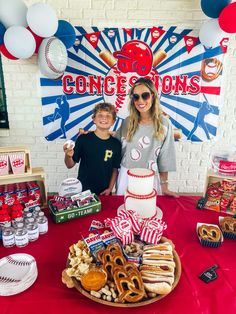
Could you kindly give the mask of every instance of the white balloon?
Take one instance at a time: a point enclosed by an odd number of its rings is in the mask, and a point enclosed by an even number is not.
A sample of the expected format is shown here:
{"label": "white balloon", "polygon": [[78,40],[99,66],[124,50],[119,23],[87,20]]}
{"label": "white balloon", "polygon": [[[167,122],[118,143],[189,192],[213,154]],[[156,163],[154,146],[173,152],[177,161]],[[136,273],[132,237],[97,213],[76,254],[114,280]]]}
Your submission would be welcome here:
{"label": "white balloon", "polygon": [[22,0],[0,0],[0,20],[5,27],[6,28],[8,28],[15,25],[18,26],[22,26],[27,27],[26,15],[27,11],[27,7]]}
{"label": "white balloon", "polygon": [[220,27],[218,21],[218,19],[212,19],[205,21],[202,26],[199,33],[199,39],[200,41],[205,47],[210,48],[215,47],[219,45],[222,38],[226,36],[225,34]]}
{"label": "white balloon", "polygon": [[30,28],[35,34],[43,38],[50,37],[56,33],[58,26],[58,19],[55,12],[48,4],[40,3],[36,3],[31,6],[28,10],[27,15],[27,21]]}
{"label": "white balloon", "polygon": [[11,26],[11,27],[7,29],[4,35],[4,43],[6,47],[6,48],[14,57],[22,59],[26,59],[31,57],[34,53],[36,48],[36,43],[34,38],[32,34],[29,30],[22,26]]}
{"label": "white balloon", "polygon": [[62,42],[62,41],[55,37],[51,37],[43,40],[39,48],[38,55],[38,62],[41,73],[45,76],[51,79],[56,79],[63,75],[67,65],[67,61],[68,57],[67,54],[67,50],[65,46]]}

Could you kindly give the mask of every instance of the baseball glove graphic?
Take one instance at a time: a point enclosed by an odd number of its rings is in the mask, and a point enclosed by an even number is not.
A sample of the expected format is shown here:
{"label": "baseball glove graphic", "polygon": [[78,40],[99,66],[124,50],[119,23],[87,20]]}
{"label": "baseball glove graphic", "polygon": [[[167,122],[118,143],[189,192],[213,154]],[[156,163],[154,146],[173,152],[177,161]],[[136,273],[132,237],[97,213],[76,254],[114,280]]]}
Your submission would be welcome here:
{"label": "baseball glove graphic", "polygon": [[220,74],[223,68],[223,65],[221,61],[216,58],[210,58],[202,60],[201,69],[201,75],[203,80],[209,82],[215,80]]}

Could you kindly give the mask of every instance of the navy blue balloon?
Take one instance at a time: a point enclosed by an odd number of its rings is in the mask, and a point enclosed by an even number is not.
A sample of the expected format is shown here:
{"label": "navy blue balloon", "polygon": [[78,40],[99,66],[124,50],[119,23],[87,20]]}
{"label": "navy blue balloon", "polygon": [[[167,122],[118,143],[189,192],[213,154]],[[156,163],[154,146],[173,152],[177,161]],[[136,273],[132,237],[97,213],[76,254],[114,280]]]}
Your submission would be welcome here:
{"label": "navy blue balloon", "polygon": [[221,12],[224,8],[225,7],[233,1],[231,0],[201,0],[201,6],[203,13],[209,17],[214,18],[218,18]]}
{"label": "navy blue balloon", "polygon": [[59,20],[58,23],[58,28],[54,36],[61,40],[63,42],[67,49],[73,46],[76,39],[76,36],[74,27],[68,22],[64,20]]}
{"label": "navy blue balloon", "polygon": [[0,44],[1,46],[4,42],[4,40],[3,40],[6,29],[4,25],[0,22]]}

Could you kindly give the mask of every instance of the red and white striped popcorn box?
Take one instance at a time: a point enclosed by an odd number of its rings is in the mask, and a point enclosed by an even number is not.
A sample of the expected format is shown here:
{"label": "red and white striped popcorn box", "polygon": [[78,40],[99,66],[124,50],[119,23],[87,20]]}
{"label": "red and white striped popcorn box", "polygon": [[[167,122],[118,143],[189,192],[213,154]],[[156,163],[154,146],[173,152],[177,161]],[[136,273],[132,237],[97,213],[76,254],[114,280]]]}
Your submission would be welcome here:
{"label": "red and white striped popcorn box", "polygon": [[167,225],[162,220],[155,218],[151,219],[147,219],[144,223],[140,236],[140,240],[149,243],[157,244],[160,240],[162,236],[163,232],[167,227]]}
{"label": "red and white striped popcorn box", "polygon": [[119,216],[112,219],[109,219],[109,218],[105,220],[105,225],[109,226],[109,227],[113,232],[118,239],[120,239],[123,245],[128,244],[132,242],[134,238],[134,235],[132,229],[132,223],[130,219],[131,218],[124,218],[120,216]]}
{"label": "red and white striped popcorn box", "polygon": [[0,157],[0,175],[8,175],[9,173],[9,163],[8,154],[1,154]]}
{"label": "red and white striped popcorn box", "polygon": [[25,171],[25,153],[23,152],[13,152],[15,153],[10,153],[8,154],[9,156],[11,166],[13,174],[23,174]]}

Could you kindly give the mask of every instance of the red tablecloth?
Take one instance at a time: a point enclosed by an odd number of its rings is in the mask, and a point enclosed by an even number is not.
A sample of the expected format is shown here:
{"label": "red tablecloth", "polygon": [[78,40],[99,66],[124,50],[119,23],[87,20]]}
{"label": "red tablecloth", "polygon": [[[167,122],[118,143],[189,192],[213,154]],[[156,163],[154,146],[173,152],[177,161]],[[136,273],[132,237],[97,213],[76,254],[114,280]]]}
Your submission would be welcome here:
{"label": "red tablecloth", "polygon": [[[173,241],[182,263],[182,274],[178,285],[168,296],[152,304],[131,309],[135,314],[155,313],[162,314],[184,313],[201,314],[231,314],[236,313],[236,241],[226,239],[219,248],[207,248],[201,246],[196,235],[196,226],[197,222],[213,223],[217,224],[219,214],[212,211],[196,209],[197,197],[182,196],[177,199],[162,196],[157,198],[157,203],[164,213],[164,219],[168,225],[164,235]],[[92,219],[102,220],[106,217],[114,217],[117,209],[123,202],[123,197],[115,196],[101,197],[102,205],[102,211],[92,216],[88,216],[60,224],[54,224],[49,217],[49,233],[40,236],[39,240],[21,249],[15,247],[7,249],[0,245],[0,257],[15,253],[28,253],[36,258],[38,269],[38,278],[32,287],[22,293],[14,296],[0,297],[0,314],[42,313],[46,314],[75,313],[109,313],[112,309],[112,313],[129,313],[130,309],[126,308],[119,308],[107,306],[94,302],[80,294],[75,288],[69,290],[61,281],[61,272],[65,268],[69,246],[77,241],[80,237],[80,233],[88,230]],[[207,284],[199,279],[198,275],[216,263],[220,267],[217,269],[218,279]]]}

